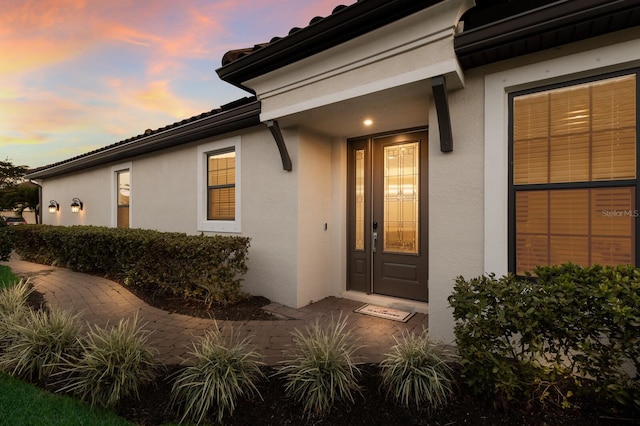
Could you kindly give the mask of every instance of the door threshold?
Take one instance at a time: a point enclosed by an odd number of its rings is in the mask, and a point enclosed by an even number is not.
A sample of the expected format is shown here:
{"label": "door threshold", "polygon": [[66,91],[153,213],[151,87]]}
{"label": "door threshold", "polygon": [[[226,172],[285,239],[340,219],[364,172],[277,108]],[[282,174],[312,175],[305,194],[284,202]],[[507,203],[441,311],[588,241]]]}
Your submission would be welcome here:
{"label": "door threshold", "polygon": [[421,302],[413,300],[399,298],[375,294],[368,294],[361,292],[348,290],[343,292],[340,297],[365,303],[391,308],[419,313],[428,314],[429,306],[429,302]]}

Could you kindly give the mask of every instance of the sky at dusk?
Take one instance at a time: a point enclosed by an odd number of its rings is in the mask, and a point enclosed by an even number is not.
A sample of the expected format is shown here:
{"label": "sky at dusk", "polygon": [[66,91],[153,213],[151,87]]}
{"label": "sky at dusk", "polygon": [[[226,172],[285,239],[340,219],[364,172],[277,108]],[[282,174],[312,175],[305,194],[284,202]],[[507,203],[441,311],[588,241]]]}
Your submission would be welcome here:
{"label": "sky at dusk", "polygon": [[314,16],[328,16],[336,5],[353,4],[356,0],[107,0],[4,0],[0,21],[0,160],[33,168],[50,164],[144,133],[145,129],[155,129],[218,107],[249,94],[218,79],[215,69],[220,67],[223,54],[227,51],[269,41],[274,36],[285,36],[292,27],[305,27]]}

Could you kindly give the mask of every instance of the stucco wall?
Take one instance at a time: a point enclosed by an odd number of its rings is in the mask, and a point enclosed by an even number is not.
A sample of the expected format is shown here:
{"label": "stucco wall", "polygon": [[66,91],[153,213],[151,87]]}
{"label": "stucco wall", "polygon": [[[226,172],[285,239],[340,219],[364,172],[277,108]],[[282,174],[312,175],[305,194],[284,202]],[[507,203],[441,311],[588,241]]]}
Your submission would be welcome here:
{"label": "stucco wall", "polygon": [[247,134],[242,136],[242,180],[243,184],[242,205],[242,234],[251,238],[249,269],[245,282],[245,289],[253,294],[262,295],[280,303],[290,306],[297,306],[297,270],[298,254],[297,250],[298,196],[298,182],[300,170],[298,164],[298,136],[296,131],[282,130],[293,165],[292,172],[284,171],[276,144],[265,127],[264,131]]}
{"label": "stucco wall", "polygon": [[447,299],[452,294],[455,277],[462,275],[467,278],[483,274],[483,229],[484,225],[483,180],[483,99],[483,78],[468,74],[466,80],[467,84],[464,90],[449,92],[449,102],[453,132],[453,152],[443,154],[440,150],[436,111],[434,107],[430,109],[429,147],[429,327],[431,336],[448,342],[453,342],[453,317]]}
{"label": "stucco wall", "polygon": [[[111,214],[110,169],[102,167],[80,173],[47,179],[42,189],[43,209],[42,219],[44,224],[69,226],[80,225],[110,226],[111,220]],[[72,213],[70,207],[73,198],[79,198],[83,203],[83,210],[77,213]],[[60,205],[60,210],[53,214],[48,212],[48,205],[51,200],[57,201]]]}
{"label": "stucco wall", "polygon": [[298,161],[297,166],[299,170],[298,229],[298,278],[299,288],[297,298],[297,305],[302,306],[325,297],[331,293],[330,283],[331,259],[331,235],[335,224],[331,222],[332,198],[331,176],[332,170],[331,158],[332,154],[331,141],[318,135],[307,132],[301,131]]}
{"label": "stucco wall", "polygon": [[174,232],[196,233],[196,212],[195,208],[197,195],[196,152],[195,145],[184,148],[165,151],[136,159],[132,164],[131,171],[131,205],[132,213],[131,228],[143,228]]}
{"label": "stucco wall", "polygon": [[[293,172],[284,172],[276,144],[266,127],[247,129],[241,137],[242,151],[242,190],[241,233],[235,234],[250,237],[249,270],[244,283],[244,289],[252,294],[261,295],[290,306],[298,306],[297,288],[298,278],[298,217],[299,189],[298,138],[297,131],[282,130],[294,165]],[[197,180],[201,178],[197,173],[198,145],[228,138],[231,134],[216,138],[205,139],[197,143],[132,159],[127,163],[131,169],[131,227],[197,234]],[[112,226],[112,211],[114,204],[112,197],[114,163],[106,166],[71,175],[46,179],[43,186],[43,199],[48,206],[49,200],[57,200],[61,206],[60,212],[54,214],[44,213],[44,224],[71,226],[81,225]],[[72,197],[79,197],[84,203],[84,210],[76,215],[70,212]],[[312,229],[306,223],[314,220],[312,211],[303,221],[305,229]],[[311,184],[307,180],[307,191]],[[315,144],[310,144],[313,151]]]}
{"label": "stucco wall", "polygon": [[331,247],[329,275],[331,294],[337,296],[341,296],[346,289],[347,251],[346,247],[347,235],[347,198],[346,194],[347,184],[347,147],[346,140],[339,138],[334,138],[331,142],[331,174],[330,178],[331,192],[330,230]]}

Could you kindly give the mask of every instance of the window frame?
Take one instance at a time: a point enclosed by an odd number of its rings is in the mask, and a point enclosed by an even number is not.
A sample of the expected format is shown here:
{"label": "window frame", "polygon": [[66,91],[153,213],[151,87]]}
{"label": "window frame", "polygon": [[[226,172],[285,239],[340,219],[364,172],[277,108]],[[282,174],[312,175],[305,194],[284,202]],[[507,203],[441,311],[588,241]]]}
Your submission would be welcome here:
{"label": "window frame", "polygon": [[[543,191],[629,187],[635,187],[635,213],[640,211],[640,112],[640,68],[630,68],[623,70],[599,74],[587,77],[566,80],[562,82],[537,86],[521,90],[512,91],[507,93],[508,165],[507,169],[508,189],[507,206],[508,210],[507,219],[508,223],[507,236],[507,260],[508,272],[515,274],[517,269],[516,246],[516,194],[518,190],[526,191],[539,190]],[[628,75],[635,75],[636,87],[636,115],[635,119],[636,127],[636,162],[635,179],[547,183],[526,184],[514,185],[514,99],[519,96],[566,88],[577,85],[595,82]],[[636,266],[640,265],[640,225],[636,213],[630,218],[635,221],[635,232],[633,244]]]}
{"label": "window frame", "polygon": [[111,192],[111,223],[112,227],[117,228],[118,224],[118,173],[124,171],[128,171],[129,173],[130,192],[129,197],[129,228],[133,227],[133,195],[133,169],[131,161],[126,163],[119,164],[111,167],[111,186],[110,184]]}
{"label": "window frame", "polygon": [[[241,136],[232,137],[204,144],[198,146],[197,151],[197,175],[198,179],[197,220],[197,230],[201,232],[241,233]],[[207,177],[208,169],[208,159],[210,155],[218,153],[228,152],[232,149],[235,153],[235,220],[208,220],[208,181]]]}

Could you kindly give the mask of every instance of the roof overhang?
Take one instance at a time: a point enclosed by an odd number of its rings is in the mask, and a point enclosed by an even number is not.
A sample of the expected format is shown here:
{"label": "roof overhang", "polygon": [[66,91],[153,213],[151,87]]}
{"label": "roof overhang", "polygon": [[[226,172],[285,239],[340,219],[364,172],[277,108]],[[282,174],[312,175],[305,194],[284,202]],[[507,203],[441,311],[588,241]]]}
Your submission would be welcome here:
{"label": "roof overhang", "polygon": [[332,15],[323,19],[314,19],[310,25],[301,29],[294,29],[288,36],[266,44],[258,45],[253,49],[249,49],[245,56],[235,57],[228,63],[223,62],[223,66],[215,70],[221,79],[248,91],[254,92],[242,84],[247,81],[314,55],[403,18],[434,5],[440,3],[445,0],[429,0],[425,1],[407,0],[369,0],[358,2],[350,6],[336,9]]}
{"label": "roof overhang", "polygon": [[115,144],[106,148],[59,163],[42,168],[26,175],[25,179],[39,179],[52,177],[114,162],[140,155],[146,154],[214,136],[236,131],[261,124],[259,116],[261,107],[259,101],[254,101],[245,105],[203,118],[172,127],[169,129],[138,138],[127,142]]}
{"label": "roof overhang", "polygon": [[[468,69],[555,47],[612,32],[640,25],[640,0],[561,0],[468,30],[463,31],[455,37],[455,51],[463,68]],[[478,13],[479,9],[471,9],[469,13]]]}

